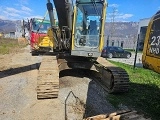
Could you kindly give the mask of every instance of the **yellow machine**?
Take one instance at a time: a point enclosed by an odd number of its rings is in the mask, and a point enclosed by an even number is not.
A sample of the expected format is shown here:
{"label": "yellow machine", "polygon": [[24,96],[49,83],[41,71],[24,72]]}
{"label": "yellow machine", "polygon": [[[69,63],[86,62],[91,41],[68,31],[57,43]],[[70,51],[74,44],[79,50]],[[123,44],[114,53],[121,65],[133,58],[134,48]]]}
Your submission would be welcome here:
{"label": "yellow machine", "polygon": [[76,0],[76,3],[74,4],[68,0],[53,0],[57,12],[58,20],[58,29],[54,22],[53,8],[52,3],[48,0],[47,7],[50,19],[51,27],[48,31],[47,37],[49,37],[51,42],[53,40],[53,54],[49,54],[48,56],[44,55],[40,66],[39,71],[37,83],[37,98],[40,99],[57,98],[59,89],[59,72],[69,69],[87,69],[91,72],[92,76],[96,77],[101,79],[95,81],[101,85],[101,86],[109,92],[112,93],[124,92],[128,91],[129,85],[129,77],[125,70],[114,65],[110,63],[105,59],[100,57],[104,42],[104,29],[105,23],[107,2],[104,0]]}
{"label": "yellow machine", "polygon": [[[101,0],[86,0],[88,1],[81,0],[77,0],[75,5],[74,3],[74,5],[68,1],[68,2],[64,0],[57,1],[59,0],[54,0],[54,2],[57,12],[59,27],[59,29],[56,28],[54,22],[54,15],[52,15],[53,9],[51,4],[49,0],[47,4],[48,12],[50,17],[51,25],[53,32],[54,39],[54,50],[56,50],[52,52],[59,51],[59,52],[66,51],[70,52],[70,55],[78,56],[93,57],[99,57],[101,53],[103,47],[104,39],[104,31],[106,11],[106,2]],[[63,9],[62,5],[63,6],[65,7]]]}
{"label": "yellow machine", "polygon": [[36,18],[32,18],[32,20],[31,18],[27,25],[30,25],[26,27],[29,28],[29,34],[30,34],[29,36],[32,55],[37,55],[41,52],[46,52],[50,51],[53,47],[53,40],[48,37],[48,35],[47,35],[49,31],[48,29],[50,28],[50,21],[48,20],[40,19]]}
{"label": "yellow machine", "polygon": [[[127,92],[129,87],[129,77],[126,71],[123,69],[114,65],[109,62],[104,58],[100,57],[104,42],[104,30],[107,4],[106,0],[76,0],[76,3],[74,4],[68,0],[53,0],[57,12],[58,20],[58,29],[54,22],[53,8],[52,3],[48,0],[47,7],[50,19],[51,27],[48,31],[47,36],[53,43],[53,54],[46,54],[42,56],[42,61],[40,65],[38,74],[37,83],[37,99],[50,99],[58,97],[59,87],[59,73],[68,69],[78,69],[85,70],[89,73],[88,76],[110,93]],[[128,120],[134,119],[139,120],[143,118],[135,112],[137,111],[131,112],[133,111],[123,111],[116,113],[110,114],[109,116],[105,115],[95,116],[85,120],[97,119],[101,120],[101,118],[121,120],[119,119],[124,118]],[[131,118],[127,117],[131,115]]]}
{"label": "yellow machine", "polygon": [[144,68],[148,68],[156,72],[160,73],[160,11],[158,11],[151,19],[148,26],[145,39],[144,44],[143,52],[142,61]]}

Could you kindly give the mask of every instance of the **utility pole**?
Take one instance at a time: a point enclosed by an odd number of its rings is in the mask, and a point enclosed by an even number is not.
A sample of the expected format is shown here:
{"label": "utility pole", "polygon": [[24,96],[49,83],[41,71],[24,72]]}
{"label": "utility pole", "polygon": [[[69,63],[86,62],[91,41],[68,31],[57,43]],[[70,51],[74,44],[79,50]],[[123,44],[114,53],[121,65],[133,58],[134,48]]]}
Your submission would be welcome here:
{"label": "utility pole", "polygon": [[139,43],[139,35],[138,33],[137,44],[135,53],[134,66],[135,69],[136,65],[137,54],[139,46],[138,47]]}
{"label": "utility pole", "polygon": [[113,5],[111,16],[110,14],[111,19],[111,23],[110,32],[110,37],[112,38],[114,36],[115,30],[115,20],[117,13],[117,8],[114,6]]}
{"label": "utility pole", "polygon": [[134,35],[133,40],[134,45],[133,46],[133,51],[135,52],[136,51],[136,47],[137,35]]}

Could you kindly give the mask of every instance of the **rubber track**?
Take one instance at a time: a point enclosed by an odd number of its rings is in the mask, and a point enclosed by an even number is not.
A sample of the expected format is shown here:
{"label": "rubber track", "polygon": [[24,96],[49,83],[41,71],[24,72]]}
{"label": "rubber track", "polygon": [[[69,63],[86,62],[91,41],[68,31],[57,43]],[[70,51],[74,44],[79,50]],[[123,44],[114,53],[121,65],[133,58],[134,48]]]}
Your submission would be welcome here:
{"label": "rubber track", "polygon": [[[107,59],[101,59],[101,61],[97,62],[97,60],[94,64],[101,75],[100,76],[101,80],[97,79],[95,79],[96,82],[101,85],[104,89],[110,93],[120,93],[127,92],[129,88],[129,76],[127,72],[123,69],[114,65],[111,63],[107,61],[105,60]],[[107,83],[111,82],[109,81],[112,81],[112,87],[107,84]]]}
{"label": "rubber track", "polygon": [[107,70],[109,70],[113,76],[114,80],[114,85],[112,89],[110,90],[108,91],[112,93],[123,92],[127,92],[129,87],[129,76],[125,70],[119,67],[107,67],[106,71]]}
{"label": "rubber track", "polygon": [[121,110],[123,111],[114,112],[116,113],[107,114],[103,114],[91,117],[89,117],[83,120],[151,120],[149,117],[148,119],[146,118],[141,114],[140,115],[137,111],[125,110]]}
{"label": "rubber track", "polygon": [[56,56],[43,56],[41,64],[39,70],[37,80],[37,98],[40,99],[47,99],[56,98],[58,97],[59,85],[59,70],[58,68]]}

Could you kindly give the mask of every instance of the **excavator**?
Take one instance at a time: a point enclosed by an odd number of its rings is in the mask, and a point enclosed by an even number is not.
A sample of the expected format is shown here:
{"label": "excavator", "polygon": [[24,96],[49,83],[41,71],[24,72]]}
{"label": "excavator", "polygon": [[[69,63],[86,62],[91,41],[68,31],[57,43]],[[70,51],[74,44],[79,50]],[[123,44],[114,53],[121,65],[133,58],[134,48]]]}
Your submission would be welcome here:
{"label": "excavator", "polygon": [[[78,0],[74,1],[66,0],[53,0],[53,2],[57,12],[58,24],[58,28],[55,22],[53,11],[53,4],[48,0],[46,4],[49,16],[51,26],[47,32],[47,39],[52,42],[53,48],[51,54],[43,55],[42,57],[42,61],[40,65],[37,80],[37,99],[52,99],[58,97],[59,85],[59,72],[69,69],[83,69],[92,71],[92,76],[99,79],[94,79],[98,84],[110,93],[120,93],[127,92],[129,88],[129,76],[125,70],[121,68],[116,66],[109,62],[104,58],[100,57],[104,44],[104,33],[106,17],[106,12],[107,4],[106,0]],[[109,115],[100,115],[87,118],[85,120],[100,120],[104,119],[108,120],[112,119],[115,120],[119,120],[124,117],[127,120],[133,119],[138,120],[143,117],[137,115],[137,111],[122,111],[117,113],[113,113]]]}
{"label": "excavator", "polygon": [[153,16],[150,21],[148,25],[146,34],[144,44],[142,59],[142,63],[144,68],[147,68],[152,70],[158,73],[160,73],[160,38],[159,34],[160,28],[160,11],[157,11],[157,13],[153,15]]}
{"label": "excavator", "polygon": [[124,92],[128,91],[129,85],[129,77],[127,73],[124,69],[117,67],[110,63],[105,59],[100,57],[104,42],[104,30],[106,14],[106,10],[107,4],[105,0],[78,0],[74,3],[67,0],[53,0],[57,12],[58,22],[58,28],[54,22],[53,7],[52,3],[48,0],[47,4],[47,8],[49,15],[51,26],[47,33],[48,37],[53,43],[53,52],[54,56],[50,55],[51,56],[43,56],[43,58],[39,70],[38,78],[37,83],[37,98],[40,99],[54,98],[58,97],[59,81],[59,71],[70,69],[77,69],[77,68],[90,70],[98,72],[98,76],[101,80],[96,81],[101,84],[107,91],[111,93]]}
{"label": "excavator", "polygon": [[51,21],[37,18],[31,18],[29,22],[28,20],[29,29],[28,30],[30,35],[28,36],[30,36],[30,40],[31,52],[33,56],[37,54],[35,53],[48,51],[54,46],[52,45],[53,43],[52,41],[48,41],[46,34],[48,29],[50,26],[50,22]]}

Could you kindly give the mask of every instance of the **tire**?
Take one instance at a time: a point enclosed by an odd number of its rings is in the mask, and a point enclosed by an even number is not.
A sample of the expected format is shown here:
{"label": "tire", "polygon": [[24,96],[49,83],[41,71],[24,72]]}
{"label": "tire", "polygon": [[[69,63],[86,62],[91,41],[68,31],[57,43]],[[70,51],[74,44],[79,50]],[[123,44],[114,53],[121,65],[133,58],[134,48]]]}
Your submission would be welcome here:
{"label": "tire", "polygon": [[113,56],[112,52],[111,54],[110,52],[108,55],[108,59],[109,57],[111,59]]}
{"label": "tire", "polygon": [[126,57],[128,59],[132,56],[129,54],[127,54]]}
{"label": "tire", "polygon": [[39,55],[38,52],[34,51],[31,52],[32,56],[38,56]]}

